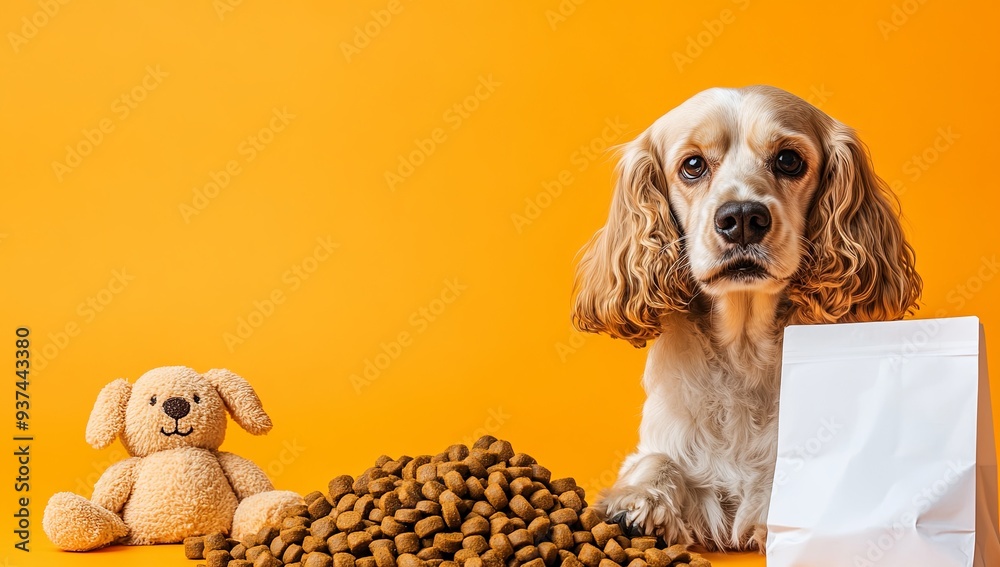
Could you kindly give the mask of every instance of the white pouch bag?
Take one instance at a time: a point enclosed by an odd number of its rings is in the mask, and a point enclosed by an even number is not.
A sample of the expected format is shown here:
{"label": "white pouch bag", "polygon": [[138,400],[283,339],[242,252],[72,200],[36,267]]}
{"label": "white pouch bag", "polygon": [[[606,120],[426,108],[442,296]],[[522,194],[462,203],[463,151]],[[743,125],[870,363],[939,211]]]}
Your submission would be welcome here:
{"label": "white pouch bag", "polygon": [[781,380],[777,458],[768,519],[767,566],[776,567],[1000,567],[996,457],[983,330],[977,317],[788,327],[785,332]]}

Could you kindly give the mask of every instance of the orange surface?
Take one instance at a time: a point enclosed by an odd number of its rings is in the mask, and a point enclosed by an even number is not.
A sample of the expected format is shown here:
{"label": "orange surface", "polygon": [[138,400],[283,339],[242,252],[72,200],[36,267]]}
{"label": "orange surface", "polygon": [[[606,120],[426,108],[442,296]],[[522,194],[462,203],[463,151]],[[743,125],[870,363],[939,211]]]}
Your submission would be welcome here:
{"label": "orange surface", "polygon": [[[0,367],[14,368],[14,328],[31,326],[35,366],[31,378],[31,553],[14,550],[14,458],[0,460],[0,557],[9,565],[184,565],[179,548],[115,549],[99,554],[55,554],[39,528],[48,495],[66,489],[88,494],[100,471],[124,454],[120,444],[95,452],[82,434],[93,399],[106,382],[167,364],[233,368],[253,382],[277,425],[269,436],[254,438],[232,426],[225,447],[262,464],[279,487],[308,492],[336,474],[361,471],[380,454],[432,452],[487,431],[509,439],[559,474],[576,476],[592,493],[613,481],[617,465],[636,440],[642,394],[638,381],[645,354],[622,342],[572,332],[568,317],[574,255],[607,215],[613,163],[605,147],[630,139],[668,109],[705,87],[769,83],[799,94],[861,132],[880,172],[900,194],[926,286],[922,317],[979,314],[989,335],[998,327],[996,210],[997,54],[995,3],[905,1],[801,3],[723,0],[631,4],[553,0],[536,3],[474,2],[448,6],[406,0],[347,2],[99,2],[8,0],[0,17],[8,45],[1,47],[0,230]],[[0,431],[14,435],[13,383],[0,406]],[[762,558],[729,556],[716,565],[762,565]]]}

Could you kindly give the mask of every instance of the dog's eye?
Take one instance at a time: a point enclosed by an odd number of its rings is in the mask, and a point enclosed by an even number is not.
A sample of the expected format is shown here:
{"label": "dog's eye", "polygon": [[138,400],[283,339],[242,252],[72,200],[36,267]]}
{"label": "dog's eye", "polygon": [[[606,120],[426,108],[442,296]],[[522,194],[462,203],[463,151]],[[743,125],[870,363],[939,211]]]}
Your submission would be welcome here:
{"label": "dog's eye", "polygon": [[804,162],[799,154],[792,150],[786,150],[779,152],[775,159],[774,166],[777,172],[789,176],[797,176],[804,170]]}
{"label": "dog's eye", "polygon": [[681,166],[681,175],[687,179],[692,180],[697,179],[703,175],[707,168],[704,159],[700,156],[691,156],[684,160]]}
{"label": "dog's eye", "polygon": [[149,402],[151,406],[155,406],[156,404],[157,399],[155,395],[151,397]]}
{"label": "dog's eye", "polygon": [[196,403],[200,403],[200,397],[196,394],[194,394],[192,400]]}

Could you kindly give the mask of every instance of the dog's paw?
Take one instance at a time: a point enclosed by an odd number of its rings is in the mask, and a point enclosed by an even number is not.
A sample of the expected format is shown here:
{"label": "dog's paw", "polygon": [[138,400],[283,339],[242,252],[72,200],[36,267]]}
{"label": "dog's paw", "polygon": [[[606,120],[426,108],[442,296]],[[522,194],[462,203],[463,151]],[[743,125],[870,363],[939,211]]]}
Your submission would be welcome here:
{"label": "dog's paw", "polygon": [[691,545],[693,541],[689,530],[682,517],[680,508],[668,492],[647,486],[625,486],[613,488],[595,505],[607,520],[619,524],[626,535],[633,536],[661,536],[668,545],[678,544]]}

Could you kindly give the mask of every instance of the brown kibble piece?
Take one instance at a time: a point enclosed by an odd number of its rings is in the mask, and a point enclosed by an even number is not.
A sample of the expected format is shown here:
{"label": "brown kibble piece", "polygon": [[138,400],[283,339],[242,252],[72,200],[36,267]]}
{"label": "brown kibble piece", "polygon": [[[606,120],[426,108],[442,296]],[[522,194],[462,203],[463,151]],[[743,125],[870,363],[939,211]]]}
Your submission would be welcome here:
{"label": "brown kibble piece", "polygon": [[348,533],[361,529],[363,518],[361,514],[352,510],[338,514],[336,521],[336,526],[340,531]]}
{"label": "brown kibble piece", "polygon": [[558,497],[558,501],[563,507],[570,508],[578,512],[581,512],[583,508],[583,503],[578,494],[573,491],[567,491],[562,493]]}
{"label": "brown kibble piece", "polygon": [[515,455],[510,442],[503,440],[494,441],[489,447],[488,451],[496,456],[499,462],[508,460]]}
{"label": "brown kibble piece", "polygon": [[558,549],[564,550],[569,549],[574,545],[573,537],[571,529],[566,524],[556,524],[551,527],[549,537]]}
{"label": "brown kibble piece", "polygon": [[[314,552],[306,556],[302,562],[302,567],[332,567],[333,563],[333,559],[327,554],[319,552]],[[258,567],[256,563],[254,567]]]}
{"label": "brown kibble piece", "polygon": [[261,553],[253,562],[254,567],[281,567],[282,564],[280,560],[276,558],[268,552],[266,553]]}
{"label": "brown kibble piece", "polygon": [[527,545],[515,551],[515,559],[523,563],[527,562],[539,557],[537,548],[533,545]]}
{"label": "brown kibble piece", "polygon": [[481,555],[486,551],[491,549],[489,544],[483,535],[472,535],[474,536],[465,537],[461,543],[461,547],[475,552]]}
{"label": "brown kibble piece", "polygon": [[435,533],[433,540],[433,546],[443,553],[450,554],[454,553],[463,547],[463,540],[464,538],[461,533],[450,532],[452,533]]}
{"label": "brown kibble piece", "polygon": [[572,525],[576,523],[578,519],[578,516],[576,512],[570,508],[561,508],[563,509],[556,510],[549,513],[549,519],[554,524],[561,524]]}
{"label": "brown kibble piece", "polygon": [[348,534],[347,539],[348,547],[351,553],[358,555],[365,551],[372,542],[372,536],[368,533],[364,531],[359,531]]}
{"label": "brown kibble piece", "polygon": [[645,550],[644,554],[645,556],[645,560],[650,567],[668,567],[672,562],[672,558],[668,557],[667,553],[660,549],[653,547]]}
{"label": "brown kibble piece", "polygon": [[472,449],[488,449],[493,443],[497,441],[497,438],[491,435],[484,435],[477,440],[473,445]]}
{"label": "brown kibble piece", "polygon": [[456,502],[447,501],[442,504],[441,516],[447,526],[452,529],[458,529],[462,522],[462,516],[458,509]]}
{"label": "brown kibble piece", "polygon": [[306,537],[301,544],[303,549],[304,553],[310,553],[316,551],[326,552],[328,549],[326,539],[311,535]]}
{"label": "brown kibble piece", "polygon": [[617,563],[610,559],[605,558],[600,561],[599,566],[600,567],[620,567]]}
{"label": "brown kibble piece", "polygon": [[229,562],[232,558],[229,552],[224,549],[209,550],[205,555],[206,563],[206,567],[227,567]]}
{"label": "brown kibble piece", "polygon": [[580,561],[589,567],[598,567],[601,560],[605,558],[605,554],[600,550],[594,546],[588,543],[583,543],[577,555]]}
{"label": "brown kibble piece", "polygon": [[537,547],[539,555],[542,558],[546,565],[553,566],[558,559],[558,548],[551,542],[546,541],[538,544]]}
{"label": "brown kibble piece", "polygon": [[521,567],[544,567],[545,565],[543,561],[539,556],[533,559],[522,564]]}
{"label": "brown kibble piece", "polygon": [[610,539],[606,544],[604,548],[604,553],[612,560],[621,565],[624,565],[628,560],[628,556],[620,544],[614,539]]}
{"label": "brown kibble piece", "polygon": [[711,567],[711,563],[706,559],[702,557],[698,556],[699,557],[692,557],[690,563],[690,567]]}
{"label": "brown kibble piece", "polygon": [[468,488],[462,474],[456,470],[452,470],[443,475],[442,479],[449,490],[460,496],[464,496],[468,493]]}
{"label": "brown kibble piece", "polygon": [[395,520],[404,524],[414,524],[420,520],[423,516],[423,513],[418,510],[405,508],[400,508],[394,516]]}
{"label": "brown kibble piece", "polygon": [[201,537],[188,537],[183,540],[185,557],[188,559],[204,559],[204,539]]}
{"label": "brown kibble piece", "polygon": [[559,479],[553,479],[549,481],[550,490],[554,493],[561,494],[567,491],[573,491],[577,486],[574,478],[561,478]]}
{"label": "brown kibble piece", "polygon": [[387,537],[395,537],[398,535],[407,531],[407,526],[397,520],[393,517],[385,517],[380,524],[383,534]]}
{"label": "brown kibble piece", "polygon": [[424,562],[414,554],[410,553],[402,553],[397,558],[397,567],[424,567]]}
{"label": "brown kibble piece", "polygon": [[432,516],[418,521],[414,526],[414,532],[421,538],[429,537],[441,531],[445,528],[445,522],[440,516]]}
{"label": "brown kibble piece", "polygon": [[314,536],[325,540],[327,538],[334,532],[336,525],[336,521],[334,518],[327,516],[328,517],[318,519],[310,524],[309,533]]}
{"label": "brown kibble piece", "polygon": [[627,567],[648,567],[648,565],[644,559],[639,558],[635,558],[630,561],[627,565]]}
{"label": "brown kibble piece", "polygon": [[319,498],[315,499],[309,504],[307,509],[310,518],[314,520],[327,516],[334,507],[321,495]]}
{"label": "brown kibble piece", "polygon": [[478,556],[474,556],[476,557],[471,557],[465,560],[466,561],[462,564],[465,567],[483,567],[483,563],[481,558]]}
{"label": "brown kibble piece", "polygon": [[229,547],[226,535],[221,533],[206,534],[203,539],[204,543],[204,552],[206,559],[208,555],[208,552],[216,550],[224,550],[228,551]]}
{"label": "brown kibble piece", "polygon": [[485,489],[484,494],[491,505],[498,510],[505,508],[508,504],[508,500],[503,488],[499,484],[491,483]]}
{"label": "brown kibble piece", "polygon": [[280,535],[271,541],[269,548],[272,555],[279,558],[282,556],[288,545]]}
{"label": "brown kibble piece", "polygon": [[569,554],[564,558],[562,562],[561,567],[584,567],[584,564],[574,555],[570,553],[565,552]]}
{"label": "brown kibble piece", "polygon": [[355,563],[356,567],[377,567],[377,564],[375,558],[371,556],[356,558]]}
{"label": "brown kibble piece", "polygon": [[591,531],[594,536],[596,544],[598,548],[604,548],[609,540],[621,534],[621,530],[619,525],[610,523],[603,522],[593,527]]}
{"label": "brown kibble piece", "polygon": [[269,548],[265,545],[261,544],[248,548],[245,555],[247,560],[254,562],[256,562],[256,560],[260,555],[265,554],[270,555]]}
{"label": "brown kibble piece", "polygon": [[517,529],[508,535],[509,540],[514,549],[518,549],[522,547],[533,543],[534,539],[531,533],[526,529]]}
{"label": "brown kibble piece", "polygon": [[532,521],[537,516],[535,510],[524,496],[520,495],[515,495],[510,500],[508,505],[515,514],[526,522]]}
{"label": "brown kibble piece", "polygon": [[602,522],[602,521],[598,513],[591,508],[585,508],[579,515],[579,520],[583,529],[589,531]]}
{"label": "brown kibble piece", "polygon": [[349,553],[336,553],[332,558],[332,567],[355,567],[355,560],[354,556]]}
{"label": "brown kibble piece", "polygon": [[460,532],[467,537],[474,535],[480,535],[487,536],[490,532],[490,522],[477,514],[470,514],[466,520],[461,525]]}
{"label": "brown kibble piece", "polygon": [[335,503],[339,501],[341,497],[351,492],[354,480],[350,475],[341,475],[331,480],[328,485],[328,490],[330,501]]}
{"label": "brown kibble piece", "polygon": [[545,538],[549,533],[552,525],[551,521],[545,515],[539,515],[528,525],[527,529],[532,535],[535,542],[538,542]]}
{"label": "brown kibble piece", "polygon": [[529,501],[533,507],[542,509],[547,511],[552,509],[556,501],[549,490],[545,488],[532,492],[529,498]]}
{"label": "brown kibble piece", "polygon": [[303,526],[295,526],[297,527],[288,528],[280,532],[280,538],[288,544],[296,543],[300,544],[309,533],[309,530]]}
{"label": "brown kibble piece", "polygon": [[[685,545],[677,544],[668,547],[663,551],[671,563],[683,562],[687,562],[691,559],[691,555],[687,550]],[[649,562],[648,555],[649,549],[646,550],[647,556],[647,562]]]}
{"label": "brown kibble piece", "polygon": [[644,551],[650,548],[655,547],[656,543],[656,538],[649,536],[643,536],[641,537],[635,537],[631,539],[631,547],[640,550]]}
{"label": "brown kibble piece", "polygon": [[397,552],[401,554],[405,553],[416,554],[420,549],[420,539],[414,532],[408,532],[395,535],[394,542]]}
{"label": "brown kibble piece", "polygon": [[299,562],[304,553],[303,549],[300,545],[292,543],[288,546],[281,558],[283,563],[287,564]]}
{"label": "brown kibble piece", "polygon": [[350,548],[348,542],[346,533],[341,532],[331,535],[327,540],[327,545],[329,554],[333,554],[341,552],[347,552]]}
{"label": "brown kibble piece", "polygon": [[510,540],[508,535],[502,533],[498,533],[491,536],[489,542],[490,547],[494,550],[504,559],[514,554],[514,548]]}

